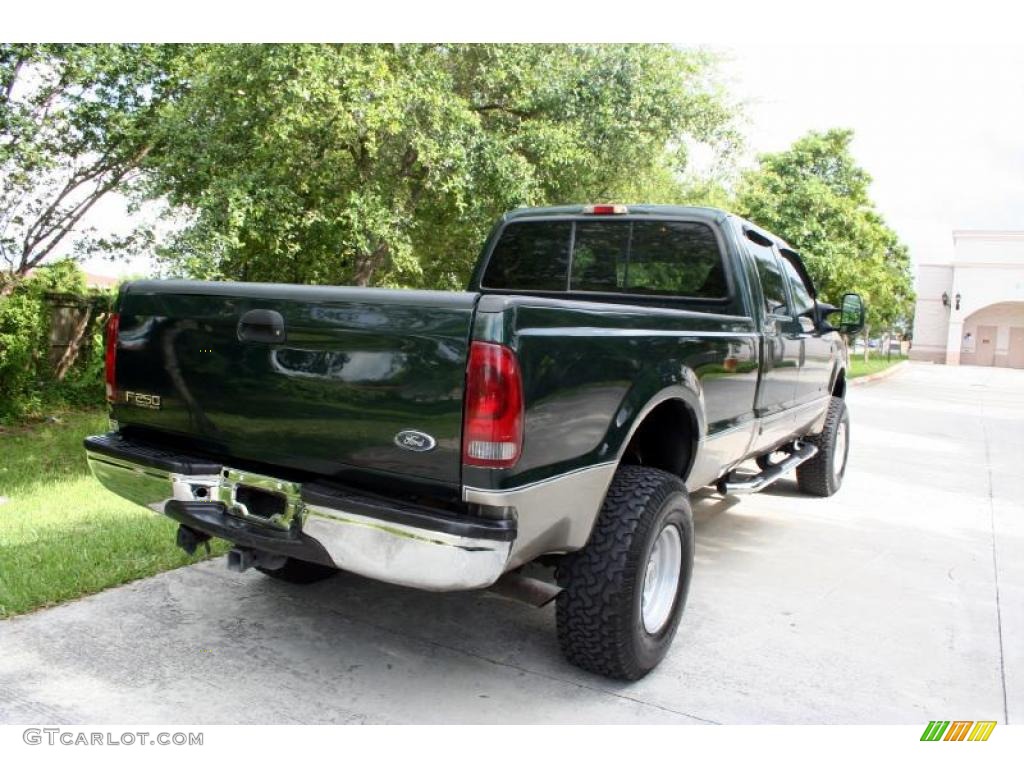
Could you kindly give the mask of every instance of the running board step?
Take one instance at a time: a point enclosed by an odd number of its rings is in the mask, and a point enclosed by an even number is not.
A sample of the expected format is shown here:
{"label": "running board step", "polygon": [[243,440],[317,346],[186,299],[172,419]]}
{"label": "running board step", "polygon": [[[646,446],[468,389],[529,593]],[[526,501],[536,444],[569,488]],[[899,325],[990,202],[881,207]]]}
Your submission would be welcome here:
{"label": "running board step", "polygon": [[789,453],[788,457],[778,463],[771,466],[756,475],[736,480],[731,480],[732,472],[719,480],[716,487],[720,494],[749,494],[759,492],[773,483],[789,471],[815,456],[818,452],[817,446],[811,443],[798,441],[787,448],[781,449]]}

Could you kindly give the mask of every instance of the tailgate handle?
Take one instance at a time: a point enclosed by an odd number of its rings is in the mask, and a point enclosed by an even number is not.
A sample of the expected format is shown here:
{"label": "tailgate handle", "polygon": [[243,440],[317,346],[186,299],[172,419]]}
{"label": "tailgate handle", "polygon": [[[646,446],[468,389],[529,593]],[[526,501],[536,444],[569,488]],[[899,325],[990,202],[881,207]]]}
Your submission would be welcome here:
{"label": "tailgate handle", "polygon": [[278,311],[263,309],[254,309],[246,312],[240,319],[237,329],[237,336],[240,341],[246,341],[264,343],[282,343],[286,341],[286,333],[284,317]]}

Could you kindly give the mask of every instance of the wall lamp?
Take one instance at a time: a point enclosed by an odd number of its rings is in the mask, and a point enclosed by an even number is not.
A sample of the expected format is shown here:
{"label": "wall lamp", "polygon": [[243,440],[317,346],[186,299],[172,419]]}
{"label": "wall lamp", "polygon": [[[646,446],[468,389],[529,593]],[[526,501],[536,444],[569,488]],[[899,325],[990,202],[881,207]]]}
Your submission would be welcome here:
{"label": "wall lamp", "polygon": [[961,301],[961,294],[958,292],[955,297],[955,309],[958,310],[960,309]]}
{"label": "wall lamp", "polygon": [[950,303],[949,296],[947,292],[943,292],[942,297],[942,303],[944,307],[948,308]]}

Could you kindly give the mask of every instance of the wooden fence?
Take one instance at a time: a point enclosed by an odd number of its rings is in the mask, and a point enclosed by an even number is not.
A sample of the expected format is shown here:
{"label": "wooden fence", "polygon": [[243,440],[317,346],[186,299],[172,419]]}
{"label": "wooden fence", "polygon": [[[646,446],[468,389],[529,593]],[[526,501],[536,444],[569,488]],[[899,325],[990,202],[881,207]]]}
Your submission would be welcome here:
{"label": "wooden fence", "polygon": [[98,323],[105,321],[107,303],[106,299],[66,293],[47,293],[45,299],[50,308],[51,316],[48,357],[57,380],[62,380],[80,356],[88,352],[93,342],[94,332]]}

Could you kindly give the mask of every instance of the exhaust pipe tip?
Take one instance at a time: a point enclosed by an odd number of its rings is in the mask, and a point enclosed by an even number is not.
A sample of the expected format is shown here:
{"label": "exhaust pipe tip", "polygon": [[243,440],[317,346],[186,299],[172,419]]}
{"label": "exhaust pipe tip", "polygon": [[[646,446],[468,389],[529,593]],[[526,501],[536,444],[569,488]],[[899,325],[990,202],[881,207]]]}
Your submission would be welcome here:
{"label": "exhaust pipe tip", "polygon": [[517,572],[511,572],[505,574],[487,589],[491,592],[512,600],[539,608],[544,606],[553,601],[562,590],[559,586],[546,581],[521,574]]}

